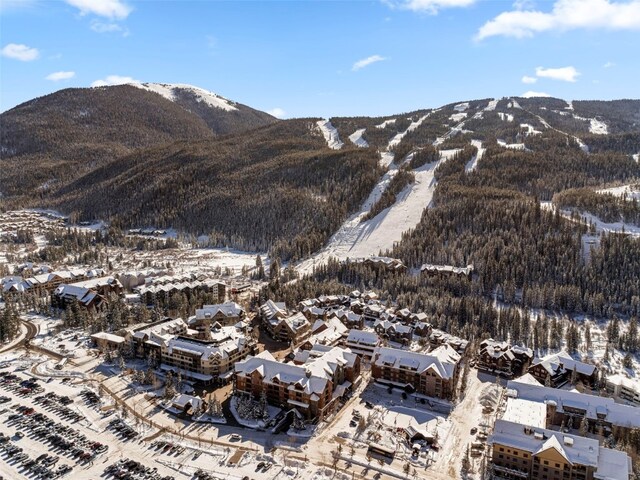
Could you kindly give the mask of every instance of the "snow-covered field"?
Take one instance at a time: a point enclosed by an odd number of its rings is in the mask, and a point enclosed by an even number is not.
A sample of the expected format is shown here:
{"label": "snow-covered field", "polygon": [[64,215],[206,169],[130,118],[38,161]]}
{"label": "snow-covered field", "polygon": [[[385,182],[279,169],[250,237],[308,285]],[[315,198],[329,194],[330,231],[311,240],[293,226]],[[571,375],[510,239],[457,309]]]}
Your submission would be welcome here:
{"label": "snow-covered field", "polygon": [[341,148],[344,144],[340,139],[337,129],[332,125],[329,119],[317,121],[317,125],[324,137],[326,141],[329,148],[337,150]]}
{"label": "snow-covered field", "polygon": [[509,122],[513,122],[514,118],[515,117],[511,114],[506,113],[498,112],[498,116],[499,116],[501,120]]}

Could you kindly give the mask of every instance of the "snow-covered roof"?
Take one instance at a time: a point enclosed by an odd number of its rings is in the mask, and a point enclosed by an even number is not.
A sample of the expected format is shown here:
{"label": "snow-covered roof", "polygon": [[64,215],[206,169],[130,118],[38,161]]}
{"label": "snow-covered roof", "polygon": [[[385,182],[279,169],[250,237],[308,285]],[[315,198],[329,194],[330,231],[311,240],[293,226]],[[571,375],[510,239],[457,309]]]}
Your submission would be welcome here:
{"label": "snow-covered roof", "polygon": [[216,333],[217,337],[212,341],[203,341],[181,337],[174,337],[169,340],[167,346],[168,353],[171,354],[175,351],[181,351],[200,356],[204,360],[217,356],[221,358],[227,358],[233,353],[244,348],[248,344],[248,339],[234,327],[223,327],[220,331]]}
{"label": "snow-covered roof", "polygon": [[517,398],[543,403],[554,402],[559,412],[563,412],[565,406],[586,411],[587,418],[598,419],[598,414],[605,415],[607,421],[614,425],[632,428],[640,428],[640,416],[637,408],[616,403],[612,398],[595,396],[582,393],[523,383],[516,380],[507,382],[507,389],[515,392]]}
{"label": "snow-covered roof", "polygon": [[301,312],[297,312],[297,313],[291,316],[285,318],[280,321],[287,324],[291,331],[296,332],[301,329],[310,326],[309,322],[306,318]]}
{"label": "snow-covered roof", "polygon": [[90,337],[95,340],[104,340],[108,341],[112,343],[124,343],[125,339],[121,336],[113,334],[106,332],[98,332],[96,333],[91,335]]}
{"label": "snow-covered roof", "polygon": [[374,355],[376,365],[391,367],[397,369],[410,369],[420,374],[429,369],[435,370],[440,377],[444,379],[449,379],[453,377],[455,368],[461,357],[454,349],[447,345],[442,345],[428,354],[425,354],[392,348],[384,347],[377,348]]}
{"label": "snow-covered roof", "polygon": [[221,304],[209,305],[205,305],[200,309],[196,309],[195,316],[196,319],[204,319],[213,317],[219,313],[227,317],[239,317],[244,313],[244,309],[238,304],[232,301],[229,301]]}
{"label": "snow-covered roof", "polygon": [[447,265],[424,264],[420,268],[421,272],[427,271],[432,272],[441,272],[448,273],[470,275],[474,270],[474,265],[468,265],[465,267],[458,267]]}
{"label": "snow-covered roof", "polygon": [[375,332],[370,332],[361,330],[351,329],[347,338],[346,343],[349,344],[363,345],[371,347],[375,347],[379,344],[380,340],[378,336]]}
{"label": "snow-covered roof", "polygon": [[506,408],[502,418],[503,420],[539,428],[545,428],[546,424],[546,405],[538,402],[516,398],[508,398]]}
{"label": "snow-covered roof", "polygon": [[596,370],[596,366],[575,360],[567,354],[562,352],[555,354],[551,354],[545,357],[534,360],[532,366],[541,365],[550,375],[554,375],[563,371],[571,371],[575,368],[577,373],[592,376]]}
{"label": "snow-covered roof", "polygon": [[323,393],[327,387],[329,379],[325,376],[319,376],[315,375],[305,367],[282,363],[274,360],[255,355],[235,364],[235,372],[238,374],[243,374],[248,376],[257,371],[263,378],[265,382],[283,384],[296,387],[296,385],[303,391],[308,394],[318,393],[319,394]]}
{"label": "snow-covered roof", "polygon": [[281,318],[287,315],[287,310],[285,302],[275,302],[271,300],[267,300],[260,308],[262,315],[269,319],[277,317]]}
{"label": "snow-covered roof", "polygon": [[592,467],[596,469],[594,478],[614,480],[628,480],[630,469],[630,458],[623,452],[600,447],[598,441],[593,439],[540,428],[536,428],[504,420],[496,420],[493,434],[490,439],[490,443],[511,447],[529,452],[534,456],[550,449],[554,450],[572,464]]}
{"label": "snow-covered roof", "polygon": [[316,344],[331,345],[338,341],[346,335],[347,335],[348,329],[337,317],[331,317],[325,321],[319,320],[315,322],[312,331],[314,332],[310,337],[308,341],[312,344]]}

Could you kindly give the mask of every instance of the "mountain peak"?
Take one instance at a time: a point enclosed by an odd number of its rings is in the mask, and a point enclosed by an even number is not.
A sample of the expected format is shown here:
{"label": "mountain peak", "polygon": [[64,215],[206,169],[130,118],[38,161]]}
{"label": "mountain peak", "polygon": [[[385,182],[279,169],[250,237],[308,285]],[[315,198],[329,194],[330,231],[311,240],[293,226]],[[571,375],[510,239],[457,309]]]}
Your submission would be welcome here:
{"label": "mountain peak", "polygon": [[177,101],[179,94],[185,92],[194,96],[198,102],[203,102],[209,106],[227,111],[233,111],[238,110],[234,102],[214,93],[198,87],[186,84],[149,83],[130,83],[132,86],[157,93],[163,97],[173,102]]}

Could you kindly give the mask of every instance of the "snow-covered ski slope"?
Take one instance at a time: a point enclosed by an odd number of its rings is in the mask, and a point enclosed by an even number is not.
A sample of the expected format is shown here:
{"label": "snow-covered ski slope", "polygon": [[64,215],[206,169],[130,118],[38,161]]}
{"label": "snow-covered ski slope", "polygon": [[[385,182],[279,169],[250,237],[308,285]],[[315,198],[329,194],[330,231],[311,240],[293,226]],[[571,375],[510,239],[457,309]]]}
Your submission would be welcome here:
{"label": "snow-covered ski slope", "polygon": [[337,129],[332,125],[329,119],[317,121],[317,125],[324,137],[326,141],[329,148],[337,150],[341,148],[344,144],[340,139]]}
{"label": "snow-covered ski slope", "polygon": [[[397,158],[395,163],[393,154],[388,150],[398,144],[408,132],[416,129],[434,111],[420,118],[409,126],[407,131],[399,133],[391,139],[386,150],[381,153],[381,163],[390,168],[376,185],[359,210],[346,221],[322,249],[296,267],[300,274],[310,273],[314,267],[324,264],[331,257],[341,259],[367,257],[392,248],[395,243],[400,241],[403,233],[415,227],[420,221],[424,209],[430,206],[437,183],[434,177],[434,172],[439,164],[453,157],[460,150],[456,149],[442,151],[439,161],[424,165],[414,170],[415,179],[414,183],[404,188],[397,196],[394,204],[381,212],[374,218],[363,222],[362,218],[367,214],[380,197],[399,168],[398,164],[402,162]],[[473,170],[485,151],[480,141],[473,139],[472,144],[478,148],[478,154],[467,166],[467,171]],[[464,121],[451,128],[449,132],[435,141],[434,146],[440,145],[444,140],[462,128]],[[485,108],[494,109],[497,101],[491,101]],[[462,104],[456,107],[460,109],[469,107]]]}
{"label": "snow-covered ski slope", "polygon": [[465,167],[465,171],[468,172],[472,171],[476,168],[478,163],[482,158],[486,150],[486,149],[482,147],[482,142],[478,140],[471,140],[471,144],[477,148],[477,154],[467,163]]}
{"label": "snow-covered ski slope", "polygon": [[349,136],[349,140],[354,144],[359,147],[365,148],[369,146],[367,142],[363,137],[363,135],[366,129],[362,128],[357,130],[352,134]]}

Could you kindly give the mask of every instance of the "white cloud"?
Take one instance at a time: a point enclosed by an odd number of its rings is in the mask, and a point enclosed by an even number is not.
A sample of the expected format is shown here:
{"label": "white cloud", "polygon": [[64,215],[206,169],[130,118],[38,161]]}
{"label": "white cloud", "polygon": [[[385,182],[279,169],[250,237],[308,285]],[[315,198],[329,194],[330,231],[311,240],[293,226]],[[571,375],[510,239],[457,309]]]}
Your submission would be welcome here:
{"label": "white cloud", "polygon": [[0,52],[2,56],[26,62],[36,60],[39,56],[39,51],[35,48],[29,47],[23,44],[17,44],[11,43],[4,46]]}
{"label": "white cloud", "polygon": [[467,7],[477,2],[474,0],[384,0],[382,1],[392,8],[408,9],[417,12],[423,12],[435,15],[442,9],[459,7]]}
{"label": "white cloud", "polygon": [[284,118],[286,115],[286,111],[281,108],[277,107],[267,111],[267,113],[277,118]]}
{"label": "white cloud", "polygon": [[373,55],[355,62],[352,67],[352,71],[357,71],[371,64],[386,60],[388,59],[379,55]]}
{"label": "white cloud", "polygon": [[542,78],[547,78],[555,80],[570,82],[576,82],[577,78],[580,74],[573,66],[558,68],[550,68],[536,67],[536,76]]}
{"label": "white cloud", "polygon": [[527,84],[533,84],[537,82],[537,78],[525,75],[525,76],[522,77],[521,82]]}
{"label": "white cloud", "polygon": [[91,87],[101,87],[105,86],[118,85],[130,83],[141,83],[140,81],[128,76],[110,75],[104,79],[100,79],[95,81],[91,83]]}
{"label": "white cloud", "polygon": [[79,9],[81,15],[91,14],[112,19],[126,19],[132,10],[132,7],[120,0],[66,0],[67,3]]}
{"label": "white cloud", "polygon": [[551,95],[547,93],[543,92],[532,91],[528,91],[524,93],[519,96],[525,98],[540,97],[551,97]]}
{"label": "white cloud", "polygon": [[613,62],[609,61],[603,65],[603,68],[611,68],[617,65]]}
{"label": "white cloud", "polygon": [[60,72],[56,72],[52,73],[45,77],[46,80],[55,81],[55,82],[70,79],[76,76],[74,71],[58,71]]}
{"label": "white cloud", "polygon": [[556,0],[550,12],[543,12],[531,9],[522,10],[518,9],[502,13],[484,24],[479,30],[475,38],[479,40],[493,36],[506,36],[519,38],[530,37],[537,33],[552,30],[563,31],[582,28],[620,30],[627,29],[640,29],[640,0],[617,1],[611,0]]}
{"label": "white cloud", "polygon": [[127,28],[120,25],[116,23],[105,23],[95,20],[91,22],[90,27],[92,30],[98,33],[121,33],[125,37],[129,35],[129,31]]}

